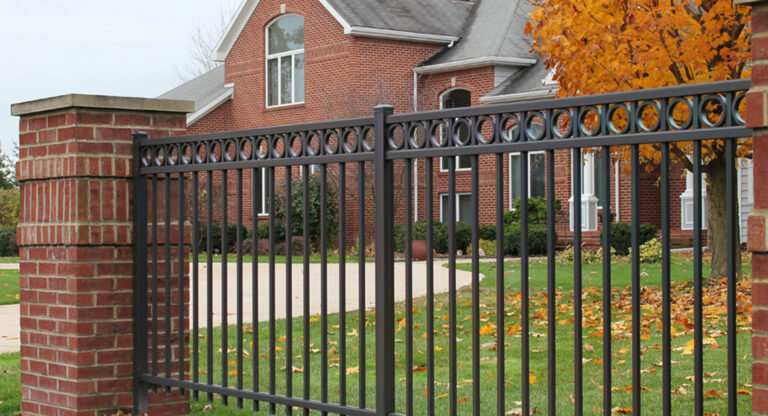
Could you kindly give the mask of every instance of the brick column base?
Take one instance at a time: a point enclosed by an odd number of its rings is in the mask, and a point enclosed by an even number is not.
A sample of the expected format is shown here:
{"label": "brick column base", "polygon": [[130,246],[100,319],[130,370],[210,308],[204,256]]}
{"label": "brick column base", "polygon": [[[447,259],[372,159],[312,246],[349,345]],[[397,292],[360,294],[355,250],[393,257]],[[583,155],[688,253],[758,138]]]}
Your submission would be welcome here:
{"label": "brick column base", "polygon": [[[186,126],[185,114],[193,109],[192,103],[179,101],[75,95],[69,95],[13,105],[12,114],[20,117],[20,159],[16,169],[21,189],[21,200],[18,242],[20,248],[22,412],[26,415],[80,415],[99,416],[113,413],[118,409],[129,412],[133,404],[133,196],[132,191],[133,150],[132,133],[145,130],[152,138],[183,134]],[[175,394],[153,396],[154,403],[163,404],[152,408],[152,414],[178,415],[188,413],[188,399]]]}
{"label": "brick column base", "polygon": [[752,14],[752,28],[753,32],[752,47],[752,86],[747,96],[747,126],[754,128],[753,143],[754,207],[748,221],[748,248],[752,253],[753,297],[753,337],[752,342],[753,364],[752,373],[754,389],[753,394],[753,414],[758,415],[768,415],[768,237],[768,187],[764,186],[768,183],[768,1],[749,1],[741,0],[742,3],[749,3],[753,5]]}

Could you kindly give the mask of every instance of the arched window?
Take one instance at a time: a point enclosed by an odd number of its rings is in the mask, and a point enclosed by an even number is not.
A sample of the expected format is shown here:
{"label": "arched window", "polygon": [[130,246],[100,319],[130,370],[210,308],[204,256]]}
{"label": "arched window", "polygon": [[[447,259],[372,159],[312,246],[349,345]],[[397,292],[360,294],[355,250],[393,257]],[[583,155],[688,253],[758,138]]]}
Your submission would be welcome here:
{"label": "arched window", "polygon": [[[456,88],[446,91],[440,95],[440,108],[445,109],[467,107],[471,106],[471,91],[460,88]],[[459,171],[471,169],[471,156],[456,156],[455,170]],[[462,123],[456,132],[462,141],[467,141],[470,133],[467,126]],[[445,156],[440,159],[440,167],[441,171],[448,171],[448,160]],[[443,134],[442,129],[440,134]]]}
{"label": "arched window", "polygon": [[267,106],[277,106],[304,102],[304,17],[289,14],[275,20],[267,26],[266,34],[267,40],[266,64],[267,70]]}

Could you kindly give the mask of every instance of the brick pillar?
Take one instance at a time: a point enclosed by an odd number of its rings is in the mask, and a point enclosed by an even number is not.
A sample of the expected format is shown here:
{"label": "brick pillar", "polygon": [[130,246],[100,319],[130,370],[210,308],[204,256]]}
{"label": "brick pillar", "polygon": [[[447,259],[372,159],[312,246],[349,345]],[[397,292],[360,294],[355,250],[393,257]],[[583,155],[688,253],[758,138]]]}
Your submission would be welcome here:
{"label": "brick pillar", "polygon": [[[193,109],[192,103],[180,101],[76,95],[68,95],[12,105],[12,114],[20,117],[20,159],[16,169],[21,189],[21,202],[18,241],[20,249],[22,410],[24,415],[111,415],[116,409],[129,410],[133,404],[133,209],[132,202],[133,148],[132,133],[145,130],[152,137],[184,134],[187,113]],[[177,394],[154,396],[154,403],[163,402],[163,408],[152,408],[152,414],[183,414],[188,412],[188,400]]]}
{"label": "brick pillar", "polygon": [[753,139],[754,175],[754,208],[748,220],[748,248],[752,253],[753,291],[753,337],[752,341],[753,351],[753,414],[758,415],[768,415],[768,185],[768,120],[768,0],[749,1],[752,6],[752,57],[753,61],[752,74],[752,87],[747,96],[747,125],[754,129]]}

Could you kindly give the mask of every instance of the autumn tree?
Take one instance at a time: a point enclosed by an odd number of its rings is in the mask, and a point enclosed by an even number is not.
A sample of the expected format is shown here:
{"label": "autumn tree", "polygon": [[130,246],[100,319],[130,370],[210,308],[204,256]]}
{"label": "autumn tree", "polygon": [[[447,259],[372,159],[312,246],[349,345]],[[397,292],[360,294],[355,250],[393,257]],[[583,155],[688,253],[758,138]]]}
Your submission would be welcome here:
{"label": "autumn tree", "polygon": [[[558,96],[582,95],[733,79],[748,76],[747,63],[750,51],[749,7],[733,6],[731,0],[531,0],[535,8],[525,32],[533,37],[533,51],[544,57],[546,67],[554,72],[554,79],[559,82]],[[702,143],[702,172],[706,173],[710,244],[712,249],[712,278],[725,277],[727,258],[726,223],[726,161],[723,141],[710,140]],[[674,161],[683,164],[690,172],[693,166],[689,157],[693,148],[692,142],[679,142],[670,146]],[[640,152],[644,162],[658,163],[660,159],[659,144],[641,145]],[[741,139],[738,153],[741,158],[751,157],[751,138]],[[625,149],[617,149],[617,156],[628,160],[629,152]],[[710,117],[723,116],[716,114],[722,109],[710,108]],[[737,256],[737,271],[741,270],[741,256]]]}

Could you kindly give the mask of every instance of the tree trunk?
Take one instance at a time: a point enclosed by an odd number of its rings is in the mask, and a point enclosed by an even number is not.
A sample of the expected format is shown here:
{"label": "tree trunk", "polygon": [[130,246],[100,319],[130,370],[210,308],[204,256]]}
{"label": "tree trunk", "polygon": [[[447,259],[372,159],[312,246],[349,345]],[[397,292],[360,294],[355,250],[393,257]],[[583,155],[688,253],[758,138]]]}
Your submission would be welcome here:
{"label": "tree trunk", "polygon": [[[724,155],[707,164],[706,171],[708,180],[707,193],[709,220],[708,239],[710,248],[712,252],[710,283],[727,276],[728,251],[726,208],[727,195],[726,170]],[[737,214],[733,225],[736,251],[735,259],[737,276],[741,275],[742,267],[740,251],[740,232]],[[738,213],[738,197],[734,205],[734,210]]]}

